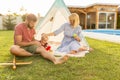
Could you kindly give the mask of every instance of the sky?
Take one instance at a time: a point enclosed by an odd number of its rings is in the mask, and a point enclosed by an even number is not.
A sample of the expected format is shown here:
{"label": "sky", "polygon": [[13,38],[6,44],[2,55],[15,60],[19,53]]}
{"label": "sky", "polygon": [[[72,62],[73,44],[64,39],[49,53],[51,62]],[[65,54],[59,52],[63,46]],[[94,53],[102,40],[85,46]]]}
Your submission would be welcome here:
{"label": "sky", "polygon": [[[54,2],[56,0],[0,0],[0,13],[1,13],[3,14],[8,12],[9,9],[11,12],[15,12],[19,13],[20,8],[23,7],[27,10],[28,13],[36,13],[34,14],[40,13],[41,16],[44,16],[47,12]],[[69,5],[72,6],[70,5],[75,6],[84,6],[82,7],[88,6],[92,4],[99,3],[101,3],[106,4],[104,3],[111,4],[116,4],[120,5],[120,0],[64,0],[65,4],[69,6]]]}

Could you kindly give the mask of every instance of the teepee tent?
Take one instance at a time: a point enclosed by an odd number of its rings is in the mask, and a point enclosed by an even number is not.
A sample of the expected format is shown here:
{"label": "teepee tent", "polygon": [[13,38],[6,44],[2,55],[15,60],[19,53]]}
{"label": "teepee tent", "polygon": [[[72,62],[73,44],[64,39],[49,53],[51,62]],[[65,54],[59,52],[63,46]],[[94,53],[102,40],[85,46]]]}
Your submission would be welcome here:
{"label": "teepee tent", "polygon": [[[57,29],[64,23],[68,21],[68,17],[70,14],[69,10],[68,9],[64,3],[63,0],[56,0],[49,11],[48,12],[44,18],[43,21],[39,22],[38,23],[36,27],[36,31],[37,33],[36,38],[39,39],[40,39],[41,33],[48,33],[53,31]],[[62,39],[61,35],[63,34],[61,32],[61,34],[57,36],[55,37],[51,37],[50,40],[61,41]]]}
{"label": "teepee tent", "polygon": [[[60,27],[61,27],[62,23],[63,25],[64,23],[69,21],[68,18],[69,15],[71,14],[69,10],[63,1],[64,0],[55,0],[54,4],[52,6],[42,21],[38,22],[38,24],[36,26],[36,30],[37,34],[35,36],[36,39],[39,40],[40,40],[42,32],[43,33],[49,33],[54,31]],[[60,42],[61,42],[61,41],[63,38],[63,33],[58,34],[60,35],[55,36],[51,36],[49,40],[51,41]],[[81,37],[82,39],[81,44],[85,46],[89,46],[88,45],[85,39],[81,33]]]}

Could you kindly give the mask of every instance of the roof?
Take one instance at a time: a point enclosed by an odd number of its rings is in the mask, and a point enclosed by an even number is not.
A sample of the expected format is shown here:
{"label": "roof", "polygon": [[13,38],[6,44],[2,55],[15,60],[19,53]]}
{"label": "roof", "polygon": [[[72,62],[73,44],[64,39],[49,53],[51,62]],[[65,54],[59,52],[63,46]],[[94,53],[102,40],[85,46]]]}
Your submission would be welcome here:
{"label": "roof", "polygon": [[114,6],[118,7],[119,5],[120,4],[116,4],[104,3],[94,3],[96,4],[92,4],[87,6],[80,6],[76,5],[78,6],[72,5],[68,5],[67,7],[80,8],[87,8],[95,6]]}

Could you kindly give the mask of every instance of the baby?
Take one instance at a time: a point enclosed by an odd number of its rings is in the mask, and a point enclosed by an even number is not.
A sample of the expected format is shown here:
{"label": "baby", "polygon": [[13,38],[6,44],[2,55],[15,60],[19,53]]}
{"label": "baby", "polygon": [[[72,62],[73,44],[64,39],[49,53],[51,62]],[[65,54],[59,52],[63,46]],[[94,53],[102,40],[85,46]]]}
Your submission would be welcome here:
{"label": "baby", "polygon": [[48,51],[51,51],[51,46],[48,45],[48,36],[44,35],[44,32],[41,36],[41,38],[40,42],[43,47]]}

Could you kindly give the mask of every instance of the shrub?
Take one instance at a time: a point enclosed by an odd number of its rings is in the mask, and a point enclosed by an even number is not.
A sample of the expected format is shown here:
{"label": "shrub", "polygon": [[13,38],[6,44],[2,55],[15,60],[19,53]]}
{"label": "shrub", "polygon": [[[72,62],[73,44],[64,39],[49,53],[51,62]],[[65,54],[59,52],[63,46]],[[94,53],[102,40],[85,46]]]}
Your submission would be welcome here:
{"label": "shrub", "polygon": [[120,15],[118,15],[117,20],[117,29],[120,29]]}
{"label": "shrub", "polygon": [[16,24],[16,17],[10,14],[8,16],[7,14],[4,18],[3,16],[3,26],[8,30],[13,30]]}

